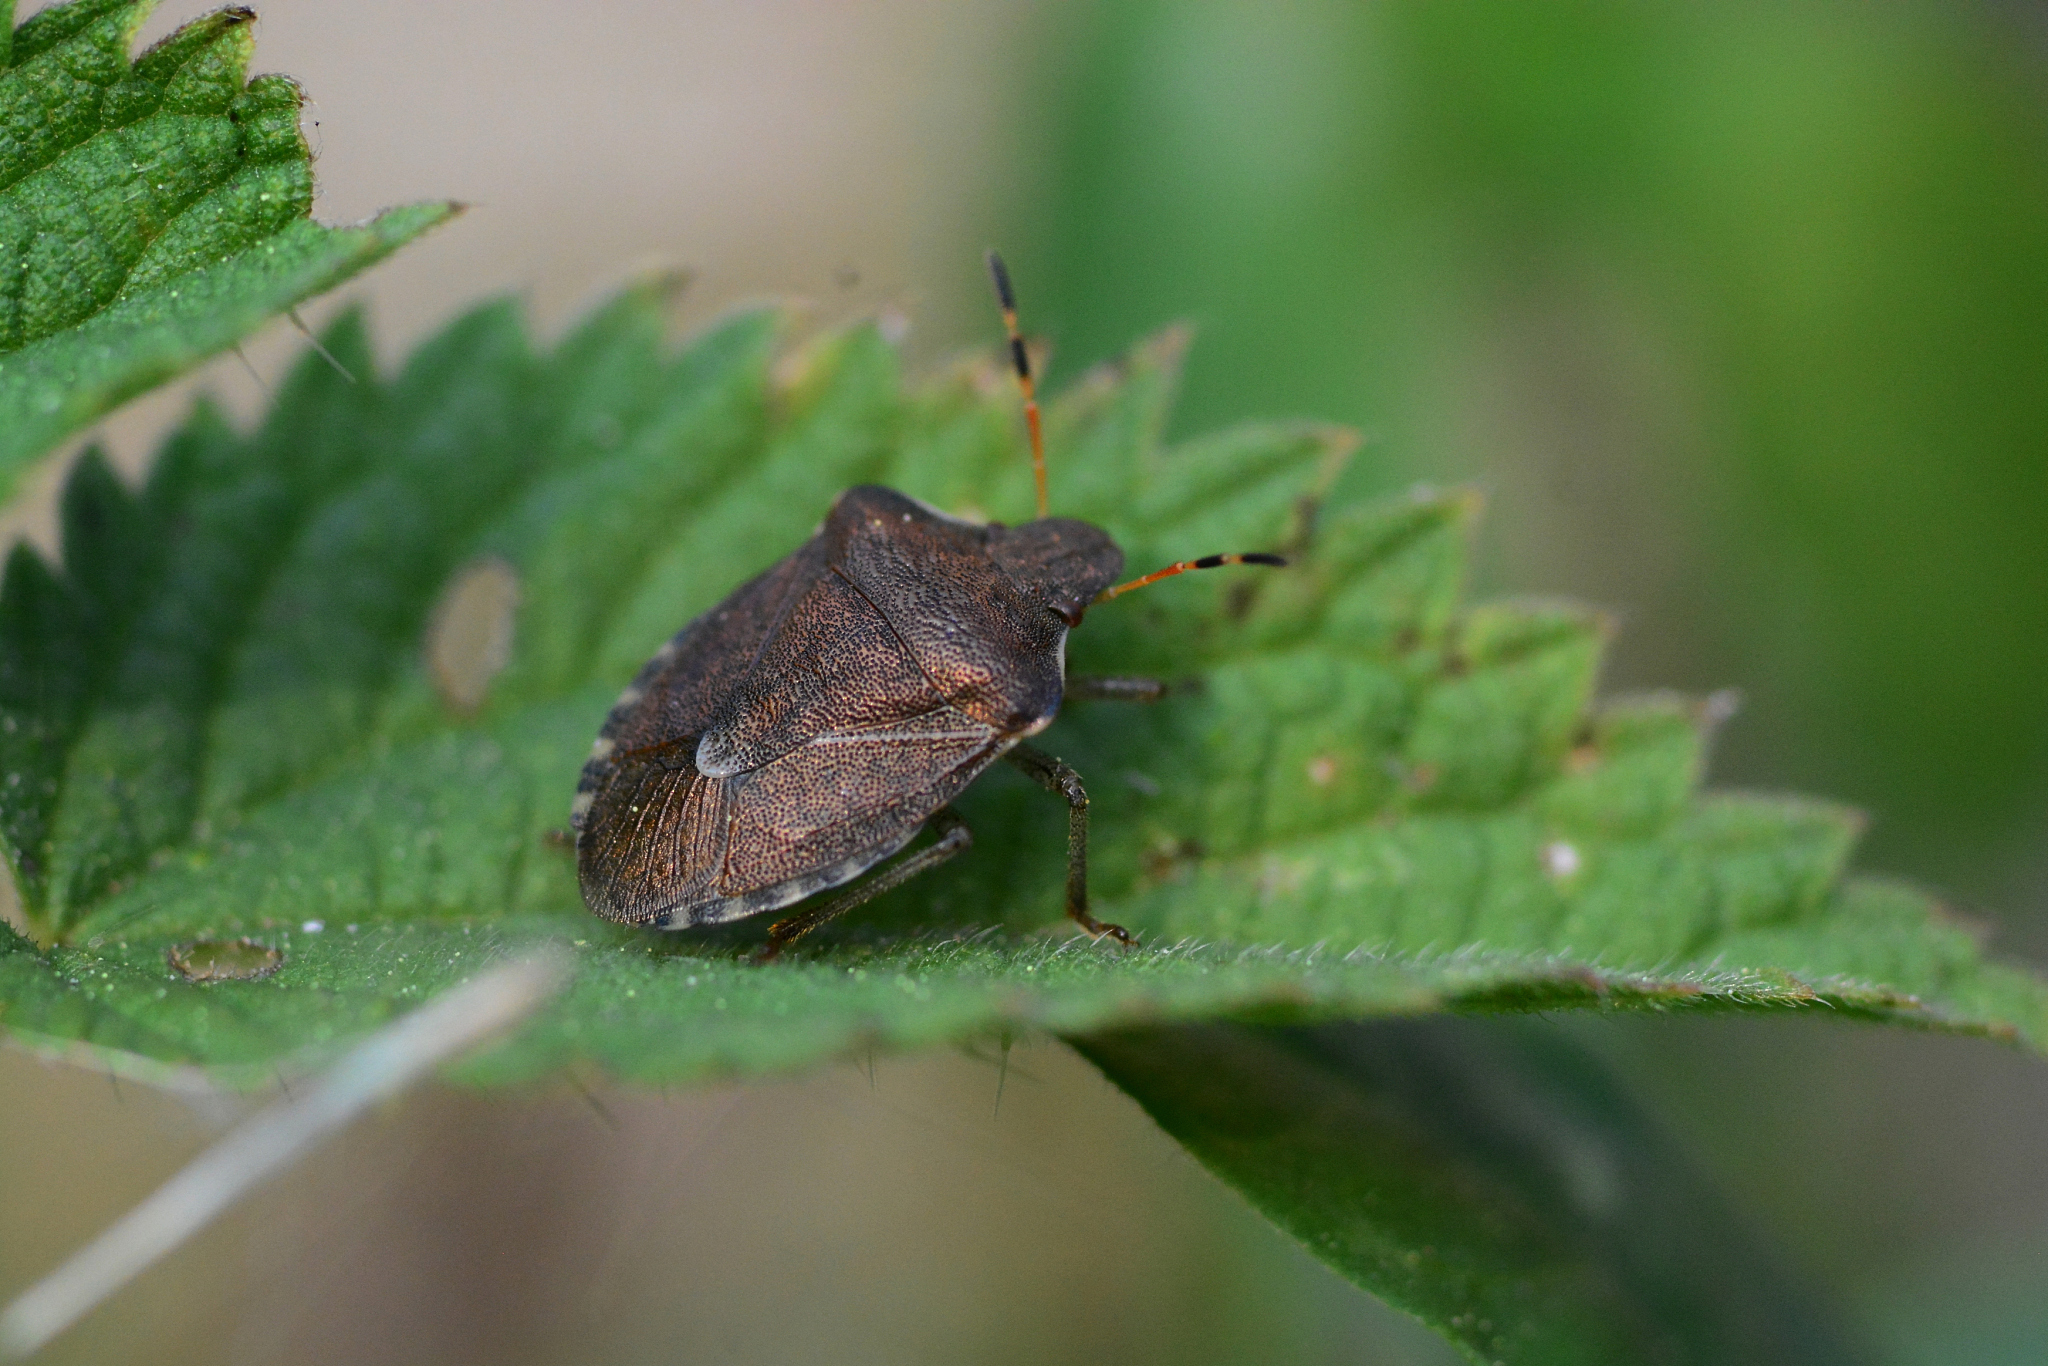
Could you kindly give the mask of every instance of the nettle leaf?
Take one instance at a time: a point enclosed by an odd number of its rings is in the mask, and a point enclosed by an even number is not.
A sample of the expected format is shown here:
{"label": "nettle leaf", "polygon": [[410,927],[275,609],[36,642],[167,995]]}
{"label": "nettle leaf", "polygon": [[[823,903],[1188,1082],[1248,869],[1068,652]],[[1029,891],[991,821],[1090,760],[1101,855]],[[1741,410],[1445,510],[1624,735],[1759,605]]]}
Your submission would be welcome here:
{"label": "nettle leaf", "polygon": [[0,0],[0,499],[10,492],[23,464],[116,405],[236,342],[269,318],[339,283],[454,213],[454,205],[426,204],[394,209],[359,227],[327,227],[310,220],[313,184],[310,152],[299,126],[302,92],[285,76],[245,77],[253,46],[253,12],[232,7],[192,21],[131,62],[128,49],[155,0],[71,0],[11,27],[12,0]]}
{"label": "nettle leaf", "polygon": [[760,968],[746,961],[747,933],[663,935],[614,927],[583,910],[560,838],[579,767],[617,690],[678,626],[801,542],[847,484],[880,480],[961,514],[1022,516],[1032,504],[1014,392],[992,360],[970,360],[906,390],[891,346],[865,326],[786,348],[776,314],[739,314],[672,354],[667,282],[648,281],[541,353],[506,303],[461,318],[382,378],[357,317],[337,321],[324,342],[361,383],[310,357],[290,376],[265,423],[244,435],[203,406],[165,445],[140,491],[88,452],[64,497],[62,569],[17,546],[0,585],[0,835],[34,939],[0,933],[0,1021],[18,1041],[136,1071],[196,1064],[233,1083],[308,1064],[525,942],[567,940],[577,966],[569,990],[519,1036],[464,1067],[480,1083],[585,1067],[656,1082],[784,1071],[863,1051],[1002,1038],[1032,1027],[1073,1037],[1201,1156],[1335,1267],[1486,1352],[1458,1318],[1532,1349],[1607,1305],[1579,1272],[1526,1274],[1484,1259],[1422,1290],[1356,1250],[1449,1247],[1471,1210],[1383,1207],[1370,1183],[1332,1183],[1318,1214],[1286,1194],[1287,1172],[1378,1151],[1348,1120],[1356,1076],[1266,1096],[1265,1138],[1208,1134],[1186,1049],[1132,1048],[1130,1029],[1209,1020],[1284,1022],[1563,1008],[1804,1009],[2048,1044],[2048,991],[2030,975],[1994,964],[1919,891],[1844,875],[1858,821],[1828,804],[1699,791],[1714,705],[1661,695],[1593,702],[1605,625],[1560,604],[1460,604],[1473,497],[1427,490],[1381,503],[1330,498],[1350,438],[1309,424],[1250,426],[1170,448],[1161,439],[1183,337],[1171,332],[1078,382],[1048,410],[1056,509],[1108,527],[1138,567],[1229,548],[1284,549],[1292,568],[1191,576],[1096,609],[1069,645],[1075,673],[1152,672],[1178,684],[1160,705],[1074,704],[1043,739],[1091,782],[1097,909],[1142,934],[1136,952],[1071,937],[1060,918],[1065,808],[1009,770],[995,770],[957,804],[977,835],[972,851]]}
{"label": "nettle leaf", "polygon": [[[994,365],[974,360],[905,392],[894,352],[871,327],[823,336],[785,355],[775,314],[740,314],[673,355],[664,347],[668,284],[649,281],[538,355],[509,303],[470,313],[379,379],[360,320],[346,316],[325,339],[359,383],[308,357],[259,429],[243,436],[203,406],[166,444],[143,489],[131,492],[88,452],[62,502],[63,570],[17,546],[0,592],[0,829],[24,910],[46,947],[9,946],[8,1028],[183,1063],[260,1069],[356,1033],[530,936],[568,937],[582,950],[579,980],[556,1012],[477,1070],[503,1078],[586,1061],[627,1076],[671,1080],[789,1068],[877,1045],[907,1047],[1034,1026],[1066,1031],[1244,1013],[1302,1018],[1475,1009],[1828,1006],[1838,1013],[2048,1041],[2048,995],[2032,977],[1992,964],[1917,891],[1844,876],[1857,818],[1819,802],[1698,792],[1712,705],[1661,695],[1592,703],[1605,629],[1598,617],[1558,604],[1459,606],[1471,495],[1424,491],[1388,502],[1327,503],[1348,439],[1316,426],[1252,426],[1169,449],[1160,440],[1182,339],[1171,333],[1074,386],[1049,412],[1058,510],[1102,522],[1139,566],[1226,547],[1283,547],[1294,568],[1193,576],[1095,610],[1069,646],[1075,672],[1152,672],[1182,683],[1161,705],[1073,704],[1045,740],[1092,783],[1094,886],[1103,910],[1143,934],[1135,954],[1070,939],[1059,916],[1065,808],[1003,769],[961,801],[976,847],[763,971],[727,937],[618,930],[584,912],[559,838],[580,761],[617,688],[675,628],[804,538],[841,488],[871,479],[983,516],[1031,506],[1014,397]],[[443,657],[450,611],[477,595],[512,619],[501,671],[463,684]],[[167,966],[174,945],[247,936],[284,954],[263,981],[190,983]]]}
{"label": "nettle leaf", "polygon": [[1867,1360],[1851,1337],[1608,1074],[1558,1033],[1530,1021],[1434,1019],[1271,1029],[1226,1023],[1106,1031],[1079,1041],[1079,1048],[1203,1163],[1342,1274],[1430,1323],[1477,1361],[1576,1366],[1634,1366],[1649,1362],[1728,1366],[1783,1361],[1839,1366]]}

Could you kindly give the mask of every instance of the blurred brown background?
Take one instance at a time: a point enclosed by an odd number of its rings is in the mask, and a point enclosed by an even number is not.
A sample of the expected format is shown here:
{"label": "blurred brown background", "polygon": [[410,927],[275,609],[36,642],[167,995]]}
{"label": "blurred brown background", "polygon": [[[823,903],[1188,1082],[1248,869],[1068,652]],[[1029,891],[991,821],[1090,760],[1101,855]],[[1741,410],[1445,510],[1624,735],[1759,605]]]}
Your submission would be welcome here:
{"label": "blurred brown background", "polygon": [[[1743,689],[1716,779],[1845,797],[1874,816],[1865,863],[1942,887],[2013,956],[2048,963],[2048,17],[2023,3],[1283,2],[387,4],[265,4],[257,64],[302,79],[329,221],[449,195],[474,209],[332,301],[367,299],[388,356],[482,294],[519,292],[547,334],[615,282],[654,262],[692,269],[691,318],[761,295],[808,298],[819,321],[886,309],[909,316],[914,360],[993,338],[978,252],[997,242],[1012,256],[1029,326],[1053,344],[1053,383],[1173,318],[1198,324],[1179,429],[1297,413],[1359,424],[1374,440],[1352,475],[1363,489],[1475,479],[1491,494],[1480,589],[1573,594],[1621,614],[1611,685]],[[532,1095],[421,1094],[358,1129],[91,1318],[51,1361],[1448,1361],[1448,1349],[1321,1270],[1219,1189],[1070,1054],[1044,1040],[1014,1056],[999,1112],[992,1061],[951,1055],[891,1060],[773,1085],[662,1096],[587,1082]],[[1564,1024],[1611,1058],[1765,1228],[1818,1276],[1888,1362],[2036,1362],[2048,1356],[2048,1069],[1988,1044],[1887,1035],[1812,1021],[1635,1021]],[[0,1052],[0,1295],[26,1284],[193,1154],[228,1109]],[[280,326],[198,379],[247,413],[299,341]],[[103,432],[131,471],[188,399],[185,385],[115,417]],[[167,2],[151,37],[205,8]],[[31,498],[7,526],[46,536]]]}

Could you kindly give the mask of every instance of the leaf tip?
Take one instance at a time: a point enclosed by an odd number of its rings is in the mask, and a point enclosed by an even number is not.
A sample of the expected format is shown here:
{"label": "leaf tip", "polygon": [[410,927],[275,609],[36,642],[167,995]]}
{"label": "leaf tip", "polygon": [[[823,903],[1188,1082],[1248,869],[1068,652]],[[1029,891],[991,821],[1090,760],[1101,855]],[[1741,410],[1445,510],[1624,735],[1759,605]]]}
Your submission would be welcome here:
{"label": "leaf tip", "polygon": [[1745,699],[1739,688],[1722,688],[1692,702],[1692,709],[1695,723],[1708,733],[1712,733],[1739,713]]}
{"label": "leaf tip", "polygon": [[1170,373],[1178,372],[1194,339],[1195,329],[1192,323],[1184,320],[1167,325],[1140,344],[1133,352],[1133,359],[1142,365]]}
{"label": "leaf tip", "polygon": [[1485,492],[1477,485],[1466,484],[1440,489],[1426,485],[1417,487],[1414,495],[1418,502],[1433,502],[1444,508],[1461,531],[1470,534],[1484,515],[1487,499]]}

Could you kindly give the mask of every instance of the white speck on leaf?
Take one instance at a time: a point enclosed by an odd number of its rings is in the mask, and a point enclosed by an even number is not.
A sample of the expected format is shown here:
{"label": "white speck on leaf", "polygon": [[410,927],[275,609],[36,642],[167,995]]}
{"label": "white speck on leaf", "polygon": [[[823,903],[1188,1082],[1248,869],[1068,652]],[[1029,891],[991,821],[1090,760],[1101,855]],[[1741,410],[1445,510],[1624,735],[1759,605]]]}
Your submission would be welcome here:
{"label": "white speck on leaf", "polygon": [[1552,841],[1544,846],[1541,852],[1541,858],[1545,872],[1554,879],[1563,879],[1571,877],[1579,871],[1582,865],[1581,855],[1574,845],[1563,841]]}

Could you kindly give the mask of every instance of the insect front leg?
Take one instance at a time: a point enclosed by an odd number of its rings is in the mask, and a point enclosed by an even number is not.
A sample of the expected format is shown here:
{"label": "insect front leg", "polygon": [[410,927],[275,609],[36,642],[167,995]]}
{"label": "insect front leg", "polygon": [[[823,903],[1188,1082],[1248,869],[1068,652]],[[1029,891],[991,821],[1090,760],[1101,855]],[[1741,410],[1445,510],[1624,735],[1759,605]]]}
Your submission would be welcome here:
{"label": "insect front leg", "polygon": [[1126,945],[1135,945],[1135,938],[1121,926],[1097,920],[1090,914],[1087,881],[1087,843],[1089,799],[1078,772],[1057,757],[1021,742],[1007,753],[1006,759],[1048,790],[1065,798],[1069,806],[1068,871],[1066,887],[1066,914],[1097,939],[1106,935]]}
{"label": "insect front leg", "polygon": [[1166,697],[1170,686],[1162,680],[1144,677],[1092,676],[1083,675],[1066,678],[1063,687],[1063,701],[1117,701],[1156,702]]}
{"label": "insect front leg", "polygon": [[966,850],[972,843],[971,829],[950,807],[941,807],[930,819],[927,826],[938,838],[933,844],[905,858],[865,882],[819,906],[774,923],[769,929],[768,942],[756,956],[756,963],[772,962],[787,946],[803,936]]}

